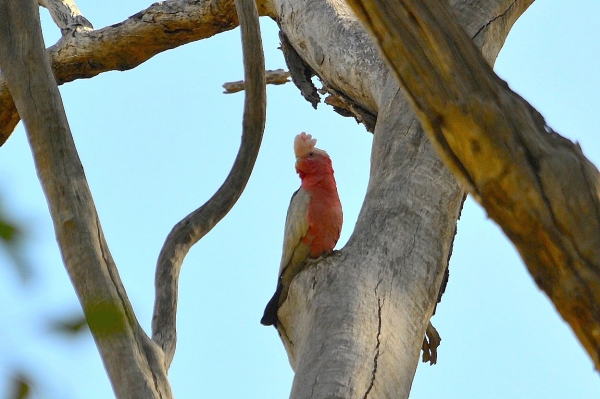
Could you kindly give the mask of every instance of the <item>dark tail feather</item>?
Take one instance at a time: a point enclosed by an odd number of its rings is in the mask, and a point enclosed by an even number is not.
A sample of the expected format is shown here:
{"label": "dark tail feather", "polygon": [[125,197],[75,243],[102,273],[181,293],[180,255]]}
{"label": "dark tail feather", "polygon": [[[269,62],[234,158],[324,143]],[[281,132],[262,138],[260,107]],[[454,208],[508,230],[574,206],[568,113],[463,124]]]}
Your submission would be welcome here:
{"label": "dark tail feather", "polygon": [[275,326],[278,321],[278,317],[277,314],[279,306],[279,299],[283,288],[281,283],[279,283],[275,293],[266,306],[263,316],[260,322],[262,325],[269,326],[271,325]]}

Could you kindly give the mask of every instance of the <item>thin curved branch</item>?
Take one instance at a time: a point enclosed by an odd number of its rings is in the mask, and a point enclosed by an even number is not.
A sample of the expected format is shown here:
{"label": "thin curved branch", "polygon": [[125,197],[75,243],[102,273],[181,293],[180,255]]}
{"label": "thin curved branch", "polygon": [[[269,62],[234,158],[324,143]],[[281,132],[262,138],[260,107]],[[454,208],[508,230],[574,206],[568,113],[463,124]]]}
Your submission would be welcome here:
{"label": "thin curved branch", "polygon": [[430,0],[349,0],[353,7],[368,28],[410,99],[420,120],[441,157],[462,183],[515,244],[538,286],[548,295],[561,315],[570,325],[600,371],[600,173],[583,155],[579,147],[551,130],[539,113],[498,78],[454,20],[445,2]]}
{"label": "thin curved branch", "polygon": [[[55,45],[47,49],[51,60],[52,69],[58,85],[78,79],[93,77],[101,73],[114,70],[128,70],[133,68],[162,52],[194,41],[201,40],[232,29],[239,26],[233,0],[170,0],[156,3],[119,23],[96,30],[78,30],[72,34],[63,36]],[[13,131],[20,119],[3,77],[0,74],[0,146],[5,142]],[[258,0],[260,15],[275,15],[268,7],[269,0]]]}
{"label": "thin curved branch", "polygon": [[0,65],[19,112],[23,118],[39,178],[46,196],[62,258],[77,294],[116,395],[121,398],[139,397],[168,399],[172,397],[165,369],[161,360],[162,352],[145,334],[138,323],[105,240],[85,175],[75,147],[58,88],[44,49],[37,4],[34,0],[0,1]]}
{"label": "thin curved branch", "polygon": [[155,280],[156,298],[152,323],[152,339],[163,349],[165,357],[165,367],[168,369],[173,358],[176,345],[176,319],[179,272],[184,259],[190,248],[214,227],[232,208],[242,193],[249,179],[259,151],[265,124],[266,112],[266,92],[264,60],[257,9],[253,0],[235,0],[241,29],[245,75],[245,98],[242,139],[239,151],[232,168],[224,183],[207,203],[176,224],[168,236],[159,256],[158,260]]}

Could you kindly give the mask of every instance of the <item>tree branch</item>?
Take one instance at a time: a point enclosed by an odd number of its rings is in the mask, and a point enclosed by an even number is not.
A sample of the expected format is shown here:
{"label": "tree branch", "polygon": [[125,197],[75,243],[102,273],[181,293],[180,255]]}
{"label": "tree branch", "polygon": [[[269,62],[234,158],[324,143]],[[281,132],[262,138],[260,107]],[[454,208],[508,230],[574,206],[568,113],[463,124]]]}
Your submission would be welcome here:
{"label": "tree branch", "polygon": [[163,350],[165,355],[165,368],[169,367],[174,355],[176,344],[176,319],[179,273],[185,256],[191,247],[213,228],[231,209],[242,193],[249,179],[259,151],[265,124],[266,110],[265,68],[257,9],[253,0],[235,0],[241,29],[245,75],[245,98],[242,139],[239,151],[232,168],[224,183],[208,202],[175,225],[168,236],[159,256],[155,280],[156,298],[152,323],[153,339]]}
{"label": "tree branch", "polygon": [[[297,52],[322,80],[377,117],[371,157],[371,169],[367,194],[352,236],[340,253],[300,273],[291,284],[288,299],[280,306],[279,319],[284,328],[279,330],[295,375],[290,398],[350,397],[369,392],[368,398],[408,397],[429,319],[435,305],[447,263],[457,218],[464,194],[448,169],[443,166],[400,90],[362,26],[345,6],[345,2],[276,0],[276,8],[281,11],[280,26]],[[478,45],[486,48],[489,62],[493,62],[512,24],[524,10],[523,2],[511,8],[512,0],[452,1],[462,12],[455,18],[474,36],[485,24],[490,26],[480,32]],[[377,354],[377,372],[366,366],[373,363]],[[377,313],[381,302],[381,330]],[[378,348],[376,337],[379,331],[381,335]]]}
{"label": "tree branch", "polygon": [[[155,3],[120,23],[96,30],[78,30],[72,35],[63,36],[56,44],[48,49],[54,75],[59,85],[77,79],[93,77],[101,73],[113,70],[129,70],[139,65],[159,53],[191,42],[207,38],[219,33],[230,30],[238,26],[233,0],[169,0]],[[2,75],[0,75],[0,146],[8,139],[20,119]],[[275,16],[269,6],[270,0],[258,0],[257,4],[261,15]]]}
{"label": "tree branch", "polygon": [[53,20],[61,30],[62,35],[64,35],[71,31],[82,28],[87,29],[93,29],[92,25],[81,13],[73,0],[38,0],[38,3],[49,11]]}
{"label": "tree branch", "polygon": [[552,131],[539,113],[498,78],[455,21],[446,3],[432,0],[372,0],[349,0],[355,11],[368,28],[405,90],[430,139],[447,165],[517,247],[536,283],[550,298],[563,318],[569,323],[600,371],[600,173],[583,155],[579,147]]}
{"label": "tree branch", "polygon": [[[266,84],[281,85],[289,82],[290,73],[282,69],[275,70],[267,70],[265,73]],[[222,85],[224,89],[224,94],[232,94],[241,91],[245,90],[245,80],[240,80],[242,81],[227,82]]]}
{"label": "tree branch", "polygon": [[136,319],[105,241],[87,182],[74,144],[60,96],[43,44],[37,4],[34,0],[11,1],[1,0],[0,5],[0,66],[19,112],[23,118],[39,178],[46,196],[63,260],[80,301],[115,392],[118,397],[172,398],[171,391],[161,357],[162,353],[143,332]]}

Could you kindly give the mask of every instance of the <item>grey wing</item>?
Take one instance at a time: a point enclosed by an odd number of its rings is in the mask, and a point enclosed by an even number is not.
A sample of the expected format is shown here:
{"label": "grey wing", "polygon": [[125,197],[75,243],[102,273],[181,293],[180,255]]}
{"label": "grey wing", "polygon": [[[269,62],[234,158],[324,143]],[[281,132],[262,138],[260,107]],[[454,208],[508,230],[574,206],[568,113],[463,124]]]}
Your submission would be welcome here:
{"label": "grey wing", "polygon": [[290,262],[295,251],[301,240],[306,234],[309,228],[308,217],[308,206],[311,198],[309,193],[300,187],[293,195],[291,199],[286,218],[282,256],[278,275],[280,276],[283,270]]}

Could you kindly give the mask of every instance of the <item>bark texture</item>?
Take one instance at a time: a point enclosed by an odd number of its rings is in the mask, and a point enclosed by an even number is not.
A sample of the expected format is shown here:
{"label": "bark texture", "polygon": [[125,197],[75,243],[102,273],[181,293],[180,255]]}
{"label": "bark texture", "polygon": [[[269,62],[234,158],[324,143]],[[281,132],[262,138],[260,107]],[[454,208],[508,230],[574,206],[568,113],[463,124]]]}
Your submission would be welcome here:
{"label": "bark texture", "polygon": [[562,137],[548,127],[540,114],[496,76],[458,25],[453,22],[451,11],[442,1],[350,0],[354,8],[368,27],[402,85],[436,149],[466,188],[500,226],[517,248],[537,284],[550,298],[563,318],[567,321],[594,362],[596,369],[600,371],[600,173],[584,156],[579,146]]}
{"label": "bark texture", "polygon": [[[372,40],[344,0],[259,0],[258,13],[275,17],[291,47],[312,72],[317,74],[336,105],[366,116],[374,133],[371,173],[366,198],[353,235],[343,250],[299,274],[291,284],[288,299],[279,310],[280,332],[295,374],[291,398],[408,398],[425,331],[436,302],[464,192],[450,171],[476,196],[518,246],[532,273],[554,302],[567,304],[561,310],[598,365],[598,274],[598,225],[600,185],[597,172],[581,155],[580,150],[549,130],[541,117],[493,76],[488,64],[492,65],[513,23],[534,0],[453,0],[451,14],[440,1],[394,2],[382,13],[369,2],[352,1],[373,32],[428,132],[430,141]],[[256,145],[241,145],[240,173],[215,196],[221,199],[198,210],[182,221],[167,239],[157,266],[157,296],[151,341],[136,321],[107,248],[83,172],[74,147],[52,72],[58,84],[108,71],[131,69],[159,52],[230,29],[238,25],[233,0],[173,0],[157,3],[118,24],[95,31],[77,28],[44,54],[34,0],[15,2],[0,0],[0,144],[6,140],[22,114],[51,211],[63,257],[79,296],[118,397],[171,397],[166,372],[175,351],[175,322],[179,268],[190,246],[209,230],[235,201],[250,172]],[[468,36],[451,23],[457,20]],[[261,125],[257,118],[244,124]],[[436,149],[450,168],[444,167]]]}
{"label": "bark texture", "polygon": [[71,31],[82,29],[93,29],[92,25],[80,12],[74,1],[70,0],[38,0],[38,3],[42,6],[48,9],[53,20],[61,30],[61,33],[64,35]]}
{"label": "bark texture", "polygon": [[57,86],[42,39],[37,2],[30,0],[16,2],[1,0],[0,5],[0,67],[6,80],[6,84],[24,121],[39,177],[46,195],[63,260],[81,303],[116,396],[120,398],[156,398],[167,399],[172,397],[167,372],[175,350],[175,319],[177,299],[177,280],[180,266],[187,251],[229,211],[241,194],[251,173],[260,145],[265,123],[266,105],[265,70],[256,5],[253,0],[235,0],[239,10],[243,45],[246,91],[241,149],[230,174],[221,188],[208,203],[176,226],[167,241],[157,268],[157,298],[153,323],[153,341],[146,335],[137,321],[104,238],[88,185],[73,140]]}
{"label": "bark texture", "polygon": [[242,139],[238,153],[231,170],[225,181],[213,196],[202,206],[187,216],[175,226],[169,234],[159,255],[156,272],[155,283],[156,297],[152,322],[153,340],[163,349],[166,366],[168,370],[174,355],[176,346],[176,323],[179,273],[184,259],[190,248],[212,229],[233,207],[241,195],[251,175],[260,147],[265,126],[266,114],[266,96],[265,65],[261,39],[258,13],[254,0],[235,0],[236,7],[240,22],[243,50],[246,95],[245,96]]}
{"label": "bark texture", "polygon": [[442,279],[457,216],[462,200],[462,191],[435,153],[415,119],[397,117],[411,112],[397,87],[391,86],[388,93],[390,102],[379,112],[373,147],[371,176],[366,198],[354,233],[347,245],[341,252],[300,274],[292,284],[288,300],[281,308],[282,334],[295,374],[291,398],[319,398],[408,397],[412,381],[419,359],[419,353]]}
{"label": "bark texture", "polygon": [[[280,26],[297,53],[322,80],[326,88],[339,92],[377,117],[371,162],[371,173],[367,194],[354,232],[346,247],[338,254],[303,272],[292,282],[288,299],[280,308],[281,336],[296,374],[291,398],[367,398],[408,397],[426,328],[435,304],[447,261],[456,221],[464,192],[439,159],[415,116],[366,33],[343,1],[307,1],[277,0]],[[458,19],[485,52],[489,62],[493,63],[512,24],[532,1],[457,2]]]}
{"label": "bark texture", "polygon": [[[281,69],[275,70],[269,70],[265,71],[265,78],[266,84],[281,85],[289,82],[290,73]],[[232,94],[241,91],[245,90],[245,81],[241,80],[243,81],[227,82],[222,85],[224,89],[224,94]]]}
{"label": "bark texture", "polygon": [[0,66],[19,113],[23,118],[34,158],[37,172],[47,199],[62,257],[85,314],[116,395],[120,398],[168,398],[172,397],[160,349],[147,336],[138,324],[105,241],[82,166],[78,157],[57,86],[46,55],[41,33],[37,3],[33,0],[14,1],[2,0],[0,4]]}
{"label": "bark texture", "polygon": [[[192,0],[171,0],[156,3],[117,24],[95,30],[82,29],[64,36],[54,45],[47,49],[51,61],[52,69],[58,85],[78,79],[93,77],[103,72],[114,70],[129,70],[146,61],[158,53],[238,27],[238,20],[233,0],[200,1]],[[6,141],[16,126],[20,119],[7,87],[4,77],[0,74],[0,146]],[[266,0],[258,0],[257,4],[260,15],[275,15]]]}

